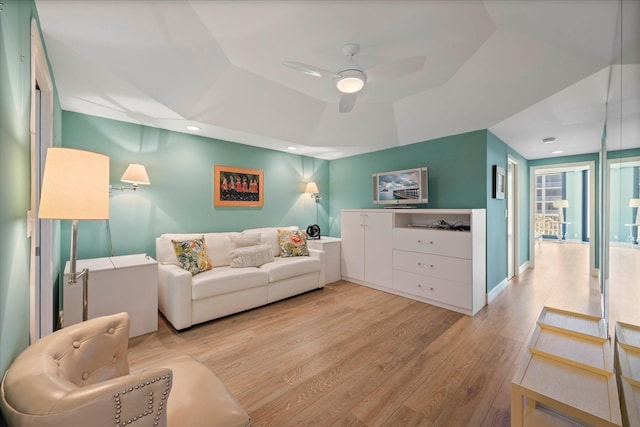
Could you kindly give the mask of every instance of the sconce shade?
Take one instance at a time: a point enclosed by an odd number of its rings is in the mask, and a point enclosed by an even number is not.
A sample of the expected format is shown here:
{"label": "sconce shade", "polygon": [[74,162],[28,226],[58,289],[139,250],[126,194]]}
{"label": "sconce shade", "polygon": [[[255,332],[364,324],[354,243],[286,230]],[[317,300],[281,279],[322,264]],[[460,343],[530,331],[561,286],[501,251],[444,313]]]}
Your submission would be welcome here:
{"label": "sconce shade", "polygon": [[629,203],[629,207],[632,208],[640,208],[640,199],[630,199]]}
{"label": "sconce shade", "polygon": [[557,200],[553,201],[553,206],[556,208],[565,208],[569,207],[569,205],[568,200]]}
{"label": "sconce shade", "polygon": [[81,150],[58,147],[50,147],[47,152],[42,184],[39,212],[39,217],[46,219],[98,220],[109,219],[109,157],[102,154]]}
{"label": "sconce shade", "polygon": [[319,192],[319,190],[316,183],[313,181],[311,181],[307,183],[307,184],[304,192],[307,193],[314,194],[318,194]]}
{"label": "sconce shade", "polygon": [[137,163],[131,163],[127,168],[121,178],[120,181],[136,185],[141,184],[145,185],[149,185],[150,181],[146,171],[145,166]]}

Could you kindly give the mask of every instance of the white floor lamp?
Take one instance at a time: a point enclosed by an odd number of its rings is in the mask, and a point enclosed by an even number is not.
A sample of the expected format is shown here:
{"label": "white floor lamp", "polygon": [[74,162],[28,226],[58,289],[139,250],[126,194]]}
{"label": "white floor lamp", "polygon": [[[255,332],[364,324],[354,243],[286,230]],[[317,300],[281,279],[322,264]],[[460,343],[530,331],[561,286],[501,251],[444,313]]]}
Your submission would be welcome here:
{"label": "white floor lamp", "polygon": [[[568,200],[553,200],[553,206],[559,210],[559,220],[558,220],[560,228],[560,232],[562,240],[566,240],[566,225],[569,224],[565,222],[564,215],[564,209],[569,207]],[[564,231],[563,229],[564,226]]]}
{"label": "white floor lamp", "polygon": [[629,207],[633,209],[633,208],[637,208],[636,212],[635,221],[634,223],[638,226],[640,226],[640,199],[630,199],[629,203]]}
{"label": "white floor lamp", "polygon": [[88,319],[88,268],[79,273],[76,270],[78,220],[104,220],[109,218],[109,157],[102,154],[80,150],[58,147],[52,147],[47,150],[41,192],[39,211],[39,217],[43,219],[71,220],[70,273],[69,283],[75,284],[81,277],[83,281],[83,321]]}

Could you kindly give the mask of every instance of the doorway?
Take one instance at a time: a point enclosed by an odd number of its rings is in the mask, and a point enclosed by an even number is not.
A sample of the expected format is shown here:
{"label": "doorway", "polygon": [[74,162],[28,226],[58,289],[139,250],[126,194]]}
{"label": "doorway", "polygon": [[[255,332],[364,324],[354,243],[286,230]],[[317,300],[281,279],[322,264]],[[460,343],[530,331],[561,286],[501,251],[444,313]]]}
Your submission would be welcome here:
{"label": "doorway", "polygon": [[595,161],[589,161],[541,166],[531,166],[530,171],[530,192],[531,196],[530,221],[530,262],[532,266],[536,266],[536,250],[543,250],[544,245],[569,243],[574,244],[588,245],[588,275],[597,277],[595,246],[595,223],[594,219],[595,205]]}

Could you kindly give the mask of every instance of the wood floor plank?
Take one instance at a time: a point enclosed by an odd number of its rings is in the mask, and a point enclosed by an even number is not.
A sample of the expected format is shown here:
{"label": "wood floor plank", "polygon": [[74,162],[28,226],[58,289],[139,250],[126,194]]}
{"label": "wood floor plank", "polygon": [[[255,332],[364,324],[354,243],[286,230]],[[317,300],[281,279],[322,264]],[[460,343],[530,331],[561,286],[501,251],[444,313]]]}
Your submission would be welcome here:
{"label": "wood floor plank", "polygon": [[[588,246],[579,244],[556,244],[544,242],[536,251],[536,267],[511,280],[502,293],[475,316],[471,317],[343,281],[336,282],[318,290],[177,332],[159,315],[159,331],[129,340],[129,361],[133,371],[164,357],[186,354],[194,356],[218,375],[252,417],[254,426],[296,427],[305,425],[347,427],[408,426],[505,427],[510,425],[510,397],[511,379],[524,355],[538,315],[545,305],[590,314],[599,308],[597,281],[588,273]],[[640,272],[640,250],[615,247],[615,268],[627,267],[626,271],[612,271],[611,319],[640,325],[640,287],[637,282]]]}
{"label": "wood floor plank", "polygon": [[383,427],[397,427],[401,426],[406,427],[428,427],[434,425],[422,414],[412,410],[406,406],[401,405],[386,422],[381,425]]}
{"label": "wood floor plank", "polygon": [[[295,407],[298,413],[304,411],[315,402],[308,399],[311,395],[316,400],[322,400],[321,405],[329,407],[330,411],[305,411],[303,420],[299,418],[296,425],[305,424],[309,419],[318,422],[318,418],[326,420],[349,410],[360,398],[353,394],[361,394],[366,390],[378,385],[384,373],[400,363],[402,359],[392,354],[404,340],[413,340],[425,328],[429,326],[427,322],[416,321],[416,316],[431,317],[433,311],[448,317],[452,314],[442,310],[431,310],[423,304],[413,301],[403,310],[389,315],[373,323],[363,331],[347,336],[317,355],[312,362],[306,362],[319,371],[308,372],[308,379],[299,383],[289,382],[296,387],[291,393],[298,393],[294,403],[287,399],[276,399],[258,411],[261,418],[267,418],[274,426],[284,421],[283,416],[290,408]],[[442,331],[449,325],[439,321]],[[365,374],[359,373],[362,369],[367,370]],[[293,367],[295,372],[300,367]],[[333,401],[328,405],[327,400]],[[259,412],[263,410],[268,413]],[[286,376],[291,379],[291,375]]]}
{"label": "wood floor plank", "polygon": [[492,341],[492,345],[488,352],[484,355],[477,365],[472,368],[453,398],[458,403],[455,408],[448,405],[433,424],[439,426],[447,426],[468,424],[473,425],[480,425],[484,420],[491,407],[492,402],[500,387],[502,382],[510,371],[512,365],[518,354],[520,347],[519,343],[497,335]]}

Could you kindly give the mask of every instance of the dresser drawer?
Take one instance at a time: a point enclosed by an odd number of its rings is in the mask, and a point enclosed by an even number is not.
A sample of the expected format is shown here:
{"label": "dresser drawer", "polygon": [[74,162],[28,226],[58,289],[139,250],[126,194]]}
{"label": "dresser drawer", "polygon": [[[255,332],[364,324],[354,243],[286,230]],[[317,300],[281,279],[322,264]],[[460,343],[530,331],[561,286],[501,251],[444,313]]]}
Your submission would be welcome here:
{"label": "dresser drawer", "polygon": [[444,279],[417,274],[399,270],[394,270],[393,275],[393,288],[406,293],[434,300],[466,309],[472,309],[472,297],[469,291],[470,287],[469,282],[465,283],[451,281]]}
{"label": "dresser drawer", "polygon": [[424,253],[399,250],[393,250],[393,265],[395,270],[400,270],[428,276],[435,277],[457,282],[470,283],[472,275],[472,263],[470,259],[465,259]]}
{"label": "dresser drawer", "polygon": [[463,231],[437,230],[410,228],[395,228],[393,234],[393,248],[397,249],[457,257],[471,259],[472,255],[471,233]]}

